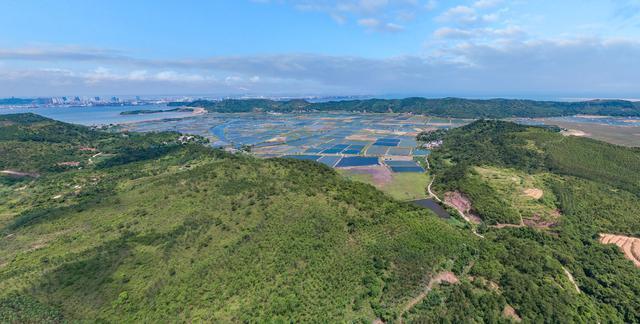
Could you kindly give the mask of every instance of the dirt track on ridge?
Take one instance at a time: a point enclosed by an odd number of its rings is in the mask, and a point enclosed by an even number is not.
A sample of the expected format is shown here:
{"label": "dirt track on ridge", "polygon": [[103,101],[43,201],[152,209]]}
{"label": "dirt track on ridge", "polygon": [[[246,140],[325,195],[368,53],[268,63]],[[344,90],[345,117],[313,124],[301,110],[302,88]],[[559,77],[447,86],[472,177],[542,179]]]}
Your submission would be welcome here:
{"label": "dirt track on ridge", "polygon": [[455,284],[459,282],[459,279],[455,275],[455,274],[449,271],[444,271],[446,272],[441,272],[432,277],[429,282],[425,288],[420,294],[409,301],[404,307],[398,316],[398,322],[402,324],[402,318],[403,314],[412,309],[416,305],[424,300],[435,284],[439,284],[443,282],[446,282],[451,284]]}

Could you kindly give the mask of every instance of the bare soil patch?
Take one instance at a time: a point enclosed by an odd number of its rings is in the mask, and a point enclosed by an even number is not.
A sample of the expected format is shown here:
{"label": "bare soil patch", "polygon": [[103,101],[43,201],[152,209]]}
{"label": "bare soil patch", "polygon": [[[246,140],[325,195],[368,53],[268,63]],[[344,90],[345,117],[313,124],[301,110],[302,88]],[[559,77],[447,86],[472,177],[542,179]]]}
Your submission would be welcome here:
{"label": "bare soil patch", "polygon": [[348,140],[363,141],[375,141],[376,139],[377,138],[366,135],[358,134],[354,134],[349,136],[348,136],[344,139]]}
{"label": "bare soil patch", "polygon": [[560,133],[566,136],[573,136],[584,137],[589,135],[589,134],[583,131],[575,129],[571,129],[562,132]]}
{"label": "bare soil patch", "polygon": [[446,192],[444,195],[444,203],[453,207],[459,211],[469,222],[476,224],[480,224],[482,220],[479,216],[474,214],[471,212],[472,206],[470,199],[465,195],[457,191],[452,192]]}
{"label": "bare soil patch", "polygon": [[640,238],[636,238],[627,236],[610,234],[600,234],[600,238],[599,241],[604,244],[614,244],[621,248],[623,252],[625,257],[633,262],[635,266],[640,268]]}
{"label": "bare soil patch", "polygon": [[506,304],[504,308],[502,313],[503,317],[510,319],[516,322],[521,322],[522,320],[515,310],[511,305],[507,304]]}
{"label": "bare soil patch", "polygon": [[469,213],[468,212],[467,217],[472,223],[479,224],[482,222],[482,219],[477,215],[473,213]]}
{"label": "bare soil patch", "polygon": [[525,189],[524,192],[525,195],[534,199],[538,199],[542,198],[544,192],[543,191],[543,190],[536,188],[527,188],[529,189]]}
{"label": "bare soil patch", "polygon": [[457,191],[452,192],[446,192],[444,197],[445,202],[464,212],[464,213],[468,213],[471,209],[471,203],[470,199],[463,194]]}
{"label": "bare soil patch", "polygon": [[539,228],[551,228],[557,226],[559,220],[558,219],[560,215],[559,212],[558,212],[553,219],[544,219],[539,215],[535,214],[529,217],[523,219],[523,224],[530,227]]}
{"label": "bare soil patch", "polygon": [[271,143],[281,142],[285,142],[286,141],[286,137],[282,136],[277,136],[267,140],[266,142]]}

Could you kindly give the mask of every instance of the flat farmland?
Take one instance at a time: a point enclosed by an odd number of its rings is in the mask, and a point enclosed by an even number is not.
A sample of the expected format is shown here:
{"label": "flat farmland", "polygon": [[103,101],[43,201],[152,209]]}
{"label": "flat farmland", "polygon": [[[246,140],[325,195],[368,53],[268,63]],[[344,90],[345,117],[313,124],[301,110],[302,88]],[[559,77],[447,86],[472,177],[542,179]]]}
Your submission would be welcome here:
{"label": "flat farmland", "polygon": [[409,201],[427,198],[426,187],[430,180],[429,175],[425,173],[412,172],[398,173],[391,172],[387,167],[381,166],[367,167],[345,169],[338,169],[338,172],[353,180],[365,183],[370,184],[394,198],[403,201]]}
{"label": "flat farmland", "polygon": [[640,119],[634,118],[591,116],[569,116],[571,117],[531,119],[526,121],[518,120],[515,121],[527,124],[535,124],[554,125],[569,130],[564,134],[568,135],[589,137],[595,139],[618,145],[633,147],[640,147]]}

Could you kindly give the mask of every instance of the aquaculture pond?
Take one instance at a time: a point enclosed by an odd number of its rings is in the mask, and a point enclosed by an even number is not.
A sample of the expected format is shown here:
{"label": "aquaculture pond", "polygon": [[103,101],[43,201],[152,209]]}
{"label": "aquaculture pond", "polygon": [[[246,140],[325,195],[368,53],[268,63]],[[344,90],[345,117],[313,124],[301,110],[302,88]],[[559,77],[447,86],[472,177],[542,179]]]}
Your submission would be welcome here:
{"label": "aquaculture pond", "polygon": [[[391,159],[411,159],[415,156],[426,156],[430,152],[417,147],[416,136],[421,131],[461,126],[469,122],[469,120],[435,118],[409,114],[324,113],[274,114],[268,113],[210,113],[187,118],[146,121],[121,126],[132,131],[157,131],[172,130],[184,133],[196,134],[209,138],[212,146],[231,149],[248,148],[251,153],[259,157],[283,157],[317,161],[332,167],[343,167],[377,165],[378,158]],[[424,172],[416,163],[409,165],[388,166],[393,172]]]}

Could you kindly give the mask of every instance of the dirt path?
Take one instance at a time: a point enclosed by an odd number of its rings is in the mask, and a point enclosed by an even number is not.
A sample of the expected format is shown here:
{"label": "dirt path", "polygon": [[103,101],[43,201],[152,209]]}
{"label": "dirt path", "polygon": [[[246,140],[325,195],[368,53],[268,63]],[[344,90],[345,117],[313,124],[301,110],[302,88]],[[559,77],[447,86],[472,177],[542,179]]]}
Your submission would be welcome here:
{"label": "dirt path", "polygon": [[495,224],[497,225],[490,225],[489,227],[500,229],[503,228],[517,228],[524,227],[528,226],[524,223],[524,218],[523,220],[522,215],[520,215],[520,223],[518,224],[500,223]]}
{"label": "dirt path", "polygon": [[562,268],[567,276],[569,280],[574,286],[578,294],[582,293],[578,286],[574,279],[574,278],[570,272],[563,266]]}
{"label": "dirt path", "polygon": [[449,271],[444,271],[446,272],[441,272],[432,277],[427,285],[423,291],[417,296],[412,299],[405,305],[401,311],[398,316],[398,322],[400,323],[404,322],[402,316],[416,305],[424,300],[428,294],[432,289],[434,285],[446,282],[451,284],[455,284],[459,282],[459,281],[455,274]]}
{"label": "dirt path", "polygon": [[435,176],[433,176],[432,179],[427,188],[428,192],[430,196],[431,197],[439,202],[443,203],[448,206],[451,207],[456,210],[461,217],[468,223],[472,225],[472,231],[475,235],[479,237],[484,238],[484,236],[478,233],[475,229],[473,225],[475,224],[469,217],[465,215],[465,213],[456,206],[445,201],[443,202],[431,189],[431,187],[435,179]]}
{"label": "dirt path", "polygon": [[88,159],[88,163],[91,164],[93,164],[93,158],[95,158],[103,154],[101,153],[103,152],[99,152],[93,155]]}
{"label": "dirt path", "polygon": [[431,187],[435,179],[435,176],[433,176],[432,179],[427,188],[429,195],[432,198],[439,202],[441,202],[443,201],[432,192]]}

